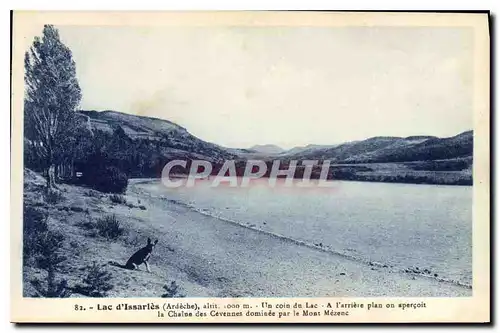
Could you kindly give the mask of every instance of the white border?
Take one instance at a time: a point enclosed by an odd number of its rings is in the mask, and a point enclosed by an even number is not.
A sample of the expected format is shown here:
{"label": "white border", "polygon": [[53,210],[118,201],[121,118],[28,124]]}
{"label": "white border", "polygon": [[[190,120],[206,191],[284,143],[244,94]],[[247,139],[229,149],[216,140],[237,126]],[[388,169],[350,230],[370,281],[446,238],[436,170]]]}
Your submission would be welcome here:
{"label": "white border", "polygon": [[[10,26],[9,9],[40,9],[44,10],[59,9],[67,9],[71,10],[84,9],[102,10],[111,9],[117,10],[152,9],[185,10],[227,9],[232,10],[241,9],[268,10],[285,9],[289,10],[298,9],[313,9],[388,10],[480,10],[489,9],[498,14],[499,2],[495,0],[469,1],[440,1],[436,0],[404,1],[378,1],[362,0],[340,1],[295,1],[291,0],[282,2],[269,0],[240,1],[236,3],[231,1],[201,1],[188,0],[172,2],[166,1],[151,1],[145,0],[139,1],[121,0],[118,6],[110,1],[98,0],[88,0],[83,3],[73,3],[66,1],[58,1],[8,0],[1,3],[2,11],[2,28],[3,46],[0,59],[4,70],[1,93],[4,110],[1,114],[3,118],[0,122],[4,127],[0,132],[3,136],[0,146],[3,156],[10,155],[10,115],[8,111],[10,107],[10,80],[5,72],[8,71],[7,63],[10,59]],[[1,203],[4,216],[2,227],[4,228],[4,246],[8,247],[10,234],[8,225],[10,204],[8,199],[10,184],[10,163],[5,162],[0,179],[0,185],[7,190],[2,191]],[[4,275],[2,313],[7,317],[3,322],[8,323],[9,313],[9,282],[5,273]],[[104,328],[92,326],[84,329],[100,331]],[[9,331],[14,329],[13,325],[7,324],[3,327]],[[419,327],[427,332],[437,328]],[[8,255],[9,249],[4,247],[4,255]],[[203,327],[203,329],[219,329],[219,327]],[[493,43],[496,43],[499,34],[495,34]],[[266,329],[262,327],[254,327],[253,329]],[[491,79],[495,80],[496,70]],[[497,157],[498,153],[498,145],[495,151]],[[131,329],[122,327],[121,331]],[[496,110],[496,103],[492,107]],[[335,327],[336,331],[341,327]],[[496,62],[497,58],[491,60]],[[492,91],[493,95],[497,91]]]}

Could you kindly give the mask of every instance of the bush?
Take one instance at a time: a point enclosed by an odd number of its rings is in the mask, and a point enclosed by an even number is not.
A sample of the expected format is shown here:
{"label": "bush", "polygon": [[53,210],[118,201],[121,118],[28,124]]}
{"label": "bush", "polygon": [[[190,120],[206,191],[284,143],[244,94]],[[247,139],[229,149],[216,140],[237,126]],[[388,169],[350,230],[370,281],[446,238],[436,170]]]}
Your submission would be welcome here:
{"label": "bush", "polygon": [[89,271],[87,275],[83,280],[83,284],[78,286],[77,289],[80,293],[86,296],[93,297],[107,297],[107,292],[113,289],[113,285],[109,282],[112,277],[111,273],[104,269],[102,265],[98,265],[95,261],[93,265],[88,267]]}
{"label": "bush", "polygon": [[46,286],[43,286],[42,280],[35,279],[31,282],[37,293],[35,297],[60,298],[66,298],[71,296],[71,292],[69,288],[68,289],[68,284],[66,280],[62,280],[56,283],[54,269],[50,268],[48,271]]}
{"label": "bush", "polygon": [[25,206],[23,213],[23,257],[25,261],[31,258],[35,257],[40,250],[39,241],[39,236],[44,233],[48,231],[48,227],[47,223],[48,215],[46,211],[34,208],[35,207]]}
{"label": "bush", "polygon": [[111,201],[112,202],[118,204],[126,204],[127,202],[124,196],[123,195],[115,194],[114,194],[109,197]]}
{"label": "bush", "polygon": [[51,204],[56,204],[62,201],[64,198],[61,192],[57,190],[49,190],[44,194],[45,202]]}
{"label": "bush", "polygon": [[116,167],[108,166],[109,167],[102,168],[93,172],[88,173],[86,179],[86,183],[91,186],[95,189],[102,192],[111,193],[123,193],[126,191],[128,184],[128,178],[126,174]]}
{"label": "bush", "polygon": [[92,222],[89,217],[89,221],[81,221],[76,224],[76,225],[85,230],[94,230],[96,227],[95,223]]}
{"label": "bush", "polygon": [[108,239],[116,239],[124,233],[124,229],[121,227],[121,223],[117,220],[116,215],[112,214],[114,215],[104,217],[97,220],[96,227],[100,235]]}
{"label": "bush", "polygon": [[24,264],[34,264],[38,267],[48,270],[56,269],[58,265],[67,259],[58,253],[63,246],[64,236],[60,233],[49,230],[47,222],[48,218],[48,214],[44,211],[31,207],[25,207],[23,219],[23,254]]}
{"label": "bush", "polygon": [[37,263],[38,267],[42,268],[47,270],[56,269],[59,264],[66,260],[65,256],[59,254],[59,250],[63,247],[64,235],[58,232],[50,231],[50,230],[40,234],[38,238],[37,247]]}
{"label": "bush", "polygon": [[174,298],[176,297],[181,298],[186,297],[186,296],[180,293],[179,287],[175,281],[173,281],[169,284],[167,284],[163,286],[166,292],[165,294],[161,295],[161,297],[166,298]]}

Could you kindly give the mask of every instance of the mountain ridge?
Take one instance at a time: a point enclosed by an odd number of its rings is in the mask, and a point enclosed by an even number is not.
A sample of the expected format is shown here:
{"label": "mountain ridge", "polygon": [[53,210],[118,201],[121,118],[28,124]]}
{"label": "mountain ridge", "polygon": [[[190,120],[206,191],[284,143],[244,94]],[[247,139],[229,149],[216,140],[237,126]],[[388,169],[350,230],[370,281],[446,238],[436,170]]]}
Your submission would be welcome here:
{"label": "mountain ridge", "polygon": [[427,135],[415,135],[406,137],[384,136],[376,136],[363,140],[351,141],[333,145],[323,145],[311,144],[301,147],[296,147],[286,150],[273,144],[256,145],[250,148],[228,148],[202,140],[189,133],[186,128],[168,120],[159,118],[134,115],[112,110],[97,111],[93,110],[80,110],[78,113],[86,117],[88,125],[91,129],[112,133],[118,126],[122,128],[127,136],[133,139],[138,139],[167,142],[166,146],[170,151],[165,151],[167,155],[172,157],[180,155],[189,158],[204,158],[211,161],[221,161],[231,158],[235,158],[243,160],[257,157],[265,159],[277,158],[287,160],[303,160],[307,159],[318,160],[329,160],[334,163],[345,164],[374,163],[386,163],[439,160],[468,157],[472,157],[473,130],[465,131],[454,136],[443,138]]}
{"label": "mountain ridge", "polygon": [[93,110],[79,110],[78,113],[86,118],[87,126],[91,131],[101,131],[111,135],[117,128],[121,128],[128,137],[134,140],[140,140],[149,142],[153,142],[161,146],[159,154],[171,159],[203,159],[214,162],[219,162],[230,158],[234,158],[236,155],[223,147],[203,140],[189,133],[187,129],[179,125],[168,120],[158,118],[134,115],[112,110],[99,111]]}
{"label": "mountain ridge", "polygon": [[259,153],[276,154],[280,154],[286,151],[286,150],[274,144],[263,144],[259,145],[255,145],[249,148],[248,150]]}
{"label": "mountain ridge", "polygon": [[451,137],[441,138],[433,136],[420,136],[398,137],[379,136],[357,141],[343,143],[329,148],[309,149],[291,154],[285,154],[288,159],[315,159],[328,160],[339,163],[364,163],[405,162],[424,160],[433,160],[454,158],[472,156],[473,142],[473,131],[469,130]]}

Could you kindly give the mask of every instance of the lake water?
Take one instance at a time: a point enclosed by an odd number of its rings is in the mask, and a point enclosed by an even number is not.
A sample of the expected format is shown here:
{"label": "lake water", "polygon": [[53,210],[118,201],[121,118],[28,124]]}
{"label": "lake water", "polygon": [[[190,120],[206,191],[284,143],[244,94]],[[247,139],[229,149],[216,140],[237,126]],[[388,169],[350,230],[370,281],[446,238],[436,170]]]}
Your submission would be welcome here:
{"label": "lake water", "polygon": [[348,256],[366,263],[370,261],[386,266],[395,271],[417,267],[421,270],[428,269],[432,275],[470,285],[472,281],[472,187],[336,181],[331,182],[332,187],[325,189],[286,188],[282,187],[270,188],[265,181],[255,182],[248,188],[210,187],[211,181],[198,181],[195,187],[167,188],[157,183],[145,185],[148,191],[181,202],[198,211],[308,243],[319,244],[322,248]]}

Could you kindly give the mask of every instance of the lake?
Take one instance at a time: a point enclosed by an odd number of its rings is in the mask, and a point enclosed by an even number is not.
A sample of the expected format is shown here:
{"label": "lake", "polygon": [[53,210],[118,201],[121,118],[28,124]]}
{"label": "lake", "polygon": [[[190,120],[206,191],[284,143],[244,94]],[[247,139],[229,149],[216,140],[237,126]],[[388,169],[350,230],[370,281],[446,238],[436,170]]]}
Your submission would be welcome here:
{"label": "lake", "polygon": [[377,265],[385,265],[393,272],[417,267],[420,271],[428,269],[431,275],[437,274],[438,278],[456,281],[468,285],[472,285],[472,187],[361,182],[331,181],[331,188],[268,187],[266,180],[254,181],[249,188],[233,188],[228,186],[210,187],[211,181],[200,181],[193,187],[168,188],[158,183],[140,185],[152,194],[179,201],[200,212],[255,228],[281,235],[291,239],[314,244],[329,251],[338,253],[366,263],[373,262]]}

